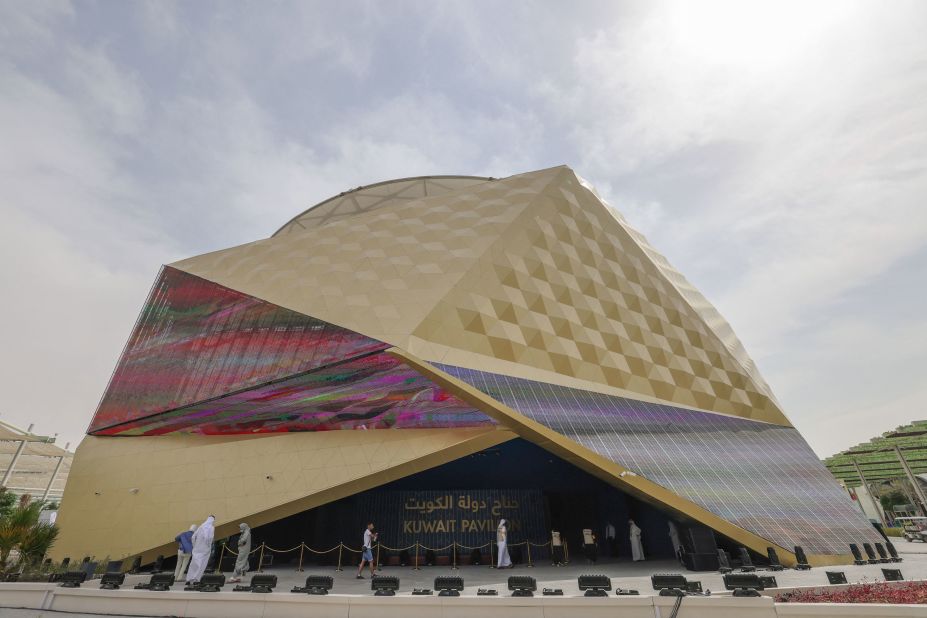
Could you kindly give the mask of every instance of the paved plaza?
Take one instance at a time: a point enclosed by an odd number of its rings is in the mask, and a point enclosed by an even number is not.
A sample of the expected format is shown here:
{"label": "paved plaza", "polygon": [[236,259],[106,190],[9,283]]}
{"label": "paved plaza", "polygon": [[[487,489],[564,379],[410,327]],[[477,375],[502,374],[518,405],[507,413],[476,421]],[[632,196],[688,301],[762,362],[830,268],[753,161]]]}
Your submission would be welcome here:
{"label": "paved plaza", "polygon": [[[688,579],[702,582],[703,588],[718,592],[723,592],[722,576],[715,572],[698,573],[682,571],[674,561],[648,561],[636,564],[628,561],[600,562],[595,566],[573,563],[564,567],[553,567],[548,565],[499,570],[483,566],[464,566],[455,571],[445,567],[422,567],[419,571],[408,567],[387,567],[381,573],[399,577],[401,584],[399,595],[410,595],[414,588],[432,588],[435,577],[443,575],[457,575],[464,578],[465,584],[464,596],[475,595],[478,588],[496,588],[500,595],[507,596],[506,581],[510,575],[529,575],[536,578],[539,596],[542,588],[561,588],[566,596],[580,596],[576,578],[582,574],[604,574],[611,577],[613,587],[639,590],[642,595],[653,595],[649,579],[652,573],[668,572],[683,573]],[[927,580],[927,544],[901,542],[896,546],[904,561],[899,564],[826,567],[817,567],[807,571],[787,570],[770,574],[775,576],[780,588],[827,585],[825,570],[843,571],[850,583],[880,581],[882,577],[881,567],[900,568],[906,580]],[[264,570],[278,575],[278,585],[274,594],[289,594],[290,587],[303,584],[307,574],[323,574],[334,576],[334,588],[332,594],[371,595],[369,573],[363,581],[355,579],[356,570],[350,569],[338,572],[330,568],[310,568],[299,574],[291,568],[282,568]],[[84,616],[79,614],[33,610],[2,609],[4,618],[50,618],[54,616]],[[128,576],[125,587],[129,588],[139,581],[146,581],[148,576]],[[179,583],[170,594],[198,594],[183,591]],[[97,587],[95,581],[84,586]]]}

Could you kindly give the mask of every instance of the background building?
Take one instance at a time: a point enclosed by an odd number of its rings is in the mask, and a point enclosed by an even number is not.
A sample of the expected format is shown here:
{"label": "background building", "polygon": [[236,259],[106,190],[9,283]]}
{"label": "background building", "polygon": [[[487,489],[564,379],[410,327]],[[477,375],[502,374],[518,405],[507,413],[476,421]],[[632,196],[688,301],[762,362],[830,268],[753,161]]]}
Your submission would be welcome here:
{"label": "background building", "polygon": [[[827,458],[823,461],[833,475],[849,488],[869,487],[861,495],[872,494],[875,500],[884,495],[903,496],[904,500],[899,503],[909,507],[906,511],[913,510],[919,515],[927,515],[927,497],[924,490],[924,482],[919,476],[927,472],[927,421],[921,420],[900,427]],[[873,508],[869,507],[866,512],[874,512]]]}
{"label": "background building", "polygon": [[0,420],[0,480],[0,484],[12,492],[19,495],[28,494],[37,499],[45,499],[51,502],[59,502],[63,494],[73,457],[72,453],[55,445],[53,437],[35,435],[29,430],[23,430]]}
{"label": "background building", "polygon": [[690,552],[712,554],[715,544],[742,545],[760,553],[773,546],[787,563],[799,544],[818,565],[847,561],[849,543],[881,540],[791,424],[730,327],[710,304],[570,168],[559,167],[506,178],[428,177],[380,183],[338,195],[295,217],[270,238],[166,265],[155,283],[78,453],[61,511],[62,535],[55,552],[63,555],[171,555],[173,535],[215,513],[220,537],[234,532],[242,519],[252,524],[257,538],[349,540],[374,517],[394,548],[411,539],[490,539],[496,520],[505,516],[524,539],[541,542],[554,527],[570,538],[586,526],[601,532],[616,523],[621,531],[609,551],[626,556],[626,520],[633,516],[643,527],[646,552],[672,556],[667,522],[682,526]]}

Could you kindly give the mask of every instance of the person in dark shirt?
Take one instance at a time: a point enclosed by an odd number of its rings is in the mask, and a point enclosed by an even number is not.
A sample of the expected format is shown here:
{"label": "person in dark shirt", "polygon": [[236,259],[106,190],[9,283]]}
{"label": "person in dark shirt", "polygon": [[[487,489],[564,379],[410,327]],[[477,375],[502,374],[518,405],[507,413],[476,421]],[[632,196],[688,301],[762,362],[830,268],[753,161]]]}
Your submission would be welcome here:
{"label": "person in dark shirt", "polygon": [[176,536],[175,540],[178,544],[178,552],[177,565],[175,569],[174,577],[175,581],[182,581],[181,578],[187,569],[192,555],[192,535],[198,526],[192,524],[188,531],[183,532]]}

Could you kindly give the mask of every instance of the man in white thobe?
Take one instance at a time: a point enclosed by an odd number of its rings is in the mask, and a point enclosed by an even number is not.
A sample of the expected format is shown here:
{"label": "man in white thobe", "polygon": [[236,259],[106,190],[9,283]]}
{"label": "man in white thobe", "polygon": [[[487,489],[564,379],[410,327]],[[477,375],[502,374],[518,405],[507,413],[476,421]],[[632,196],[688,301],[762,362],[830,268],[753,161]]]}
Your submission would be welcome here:
{"label": "man in white thobe", "polygon": [[630,543],[632,552],[632,561],[641,561],[645,560],[644,554],[641,541],[641,530],[632,519],[629,522]]}
{"label": "man in white thobe", "polygon": [[507,534],[506,521],[505,519],[501,519],[497,528],[497,536],[498,558],[497,568],[511,568],[512,566],[511,560],[507,548]]}
{"label": "man in white thobe", "polygon": [[210,555],[214,538],[214,525],[215,517],[210,515],[206,520],[193,534],[192,540],[193,544],[192,553],[192,557],[187,575],[186,583],[198,583],[206,569]]}

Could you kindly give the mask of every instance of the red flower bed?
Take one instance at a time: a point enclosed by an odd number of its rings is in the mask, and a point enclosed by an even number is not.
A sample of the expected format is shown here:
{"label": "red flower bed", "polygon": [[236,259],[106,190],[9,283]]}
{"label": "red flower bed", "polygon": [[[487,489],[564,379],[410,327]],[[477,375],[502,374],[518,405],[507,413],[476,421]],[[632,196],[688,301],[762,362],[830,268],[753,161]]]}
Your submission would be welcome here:
{"label": "red flower bed", "polygon": [[896,604],[927,604],[927,583],[923,582],[895,585],[883,583],[862,584],[852,585],[842,590],[836,590],[816,589],[778,594],[775,600],[779,602],[808,603],[873,603]]}

